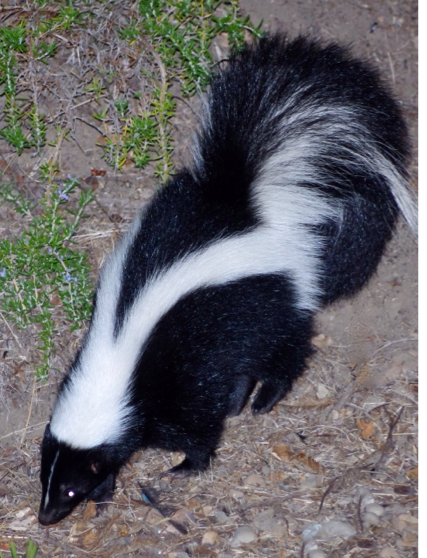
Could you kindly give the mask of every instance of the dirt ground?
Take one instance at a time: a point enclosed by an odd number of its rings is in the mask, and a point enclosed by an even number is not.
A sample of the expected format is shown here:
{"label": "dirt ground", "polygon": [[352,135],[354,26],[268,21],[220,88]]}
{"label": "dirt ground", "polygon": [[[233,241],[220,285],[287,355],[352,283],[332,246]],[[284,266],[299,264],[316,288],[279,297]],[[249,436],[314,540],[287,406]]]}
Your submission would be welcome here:
{"label": "dirt ground", "polygon": [[[3,319],[0,325],[0,437],[0,552],[9,557],[8,542],[13,539],[22,552],[29,536],[39,545],[39,556],[166,556],[170,558],[257,556],[317,558],[368,557],[396,558],[417,556],[418,501],[417,400],[417,246],[405,224],[401,223],[373,280],[357,298],[334,305],[317,317],[316,352],[305,375],[296,383],[293,392],[268,415],[253,417],[248,409],[228,422],[218,455],[208,472],[183,480],[160,479],[160,472],[179,462],[182,456],[151,450],[136,455],[120,475],[114,501],[97,517],[91,504],[79,507],[67,520],[46,529],[36,522],[40,494],[39,471],[39,445],[60,377],[52,377],[41,387],[33,382],[35,335],[20,331]],[[265,29],[286,31],[291,37],[301,33],[352,44],[354,52],[376,64],[392,85],[404,111],[414,143],[413,178],[416,189],[417,161],[417,2],[410,0],[241,0],[242,9],[256,24],[261,18]],[[109,170],[98,182],[98,203],[79,238],[96,269],[137,210],[150,198],[156,186],[149,169],[140,174],[130,168],[118,175]],[[99,150],[93,150],[93,130],[76,121],[73,142],[62,151],[61,170],[84,179],[95,169],[106,168]],[[175,125],[178,141],[175,160],[186,159],[195,120],[191,106],[182,104]],[[83,335],[63,332],[58,337],[56,366],[64,371]],[[175,523],[168,522],[159,511],[142,502],[138,482],[156,494],[159,509]],[[0,214],[0,232],[14,228],[13,213],[3,207]],[[23,159],[22,172],[31,176],[32,161]],[[105,210],[120,217],[116,227],[105,216]],[[7,147],[0,143],[0,154],[4,155]]]}

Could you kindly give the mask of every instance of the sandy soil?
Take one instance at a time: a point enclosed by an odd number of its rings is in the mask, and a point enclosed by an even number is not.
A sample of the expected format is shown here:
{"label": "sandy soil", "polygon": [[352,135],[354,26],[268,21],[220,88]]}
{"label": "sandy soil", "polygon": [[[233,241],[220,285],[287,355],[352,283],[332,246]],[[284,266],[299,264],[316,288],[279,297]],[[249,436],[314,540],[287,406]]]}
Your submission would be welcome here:
{"label": "sandy soil", "polygon": [[[159,478],[159,473],[182,458],[159,450],[137,454],[120,475],[114,502],[97,518],[92,505],[82,506],[57,526],[42,528],[35,522],[40,497],[39,470],[39,444],[60,377],[51,377],[43,387],[33,384],[35,332],[15,330],[5,319],[0,326],[0,551],[8,557],[8,541],[13,539],[22,551],[29,536],[39,545],[39,556],[166,556],[170,558],[256,556],[295,557],[408,557],[417,555],[417,245],[405,225],[401,224],[373,280],[357,298],[334,305],[318,317],[315,341],[318,350],[290,396],[266,416],[253,417],[248,410],[229,421],[218,455],[208,472],[188,479],[171,481]],[[265,29],[282,30],[293,36],[302,33],[352,44],[354,51],[376,63],[393,86],[403,107],[414,142],[413,176],[416,177],[417,99],[417,5],[415,1],[371,0],[344,2],[329,0],[241,0],[241,7],[255,23],[262,19]],[[88,252],[97,269],[120,232],[156,188],[150,169],[139,174],[130,168],[121,174],[108,173],[98,180],[98,200],[79,241]],[[61,171],[86,179],[94,168],[106,168],[99,151],[93,149],[97,133],[80,121],[74,123],[74,139],[62,152]],[[175,160],[186,158],[195,119],[192,109],[183,103],[174,126],[179,140]],[[82,332],[69,335],[64,329],[59,337],[55,365],[64,371],[81,339]],[[176,522],[172,525],[156,510],[142,503],[138,483],[148,487],[156,496],[161,510]],[[0,212],[0,232],[18,230],[12,212],[3,206]],[[23,159],[14,173],[31,176],[33,162]],[[120,215],[116,225],[105,215]],[[0,154],[6,154],[6,146],[0,143]]]}

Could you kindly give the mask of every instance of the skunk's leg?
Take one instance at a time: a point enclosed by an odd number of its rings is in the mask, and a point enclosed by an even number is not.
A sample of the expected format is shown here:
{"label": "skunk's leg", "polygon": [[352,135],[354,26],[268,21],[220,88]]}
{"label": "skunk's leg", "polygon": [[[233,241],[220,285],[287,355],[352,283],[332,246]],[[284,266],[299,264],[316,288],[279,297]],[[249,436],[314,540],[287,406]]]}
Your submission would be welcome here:
{"label": "skunk's leg", "polygon": [[239,415],[245,406],[256,384],[256,380],[247,376],[239,376],[235,383],[234,389],[230,396],[230,405],[229,410],[227,416],[231,417]]}
{"label": "skunk's leg", "polygon": [[313,351],[309,336],[305,335],[304,329],[299,333],[297,342],[285,342],[280,349],[276,350],[270,361],[263,369],[259,379],[261,380],[262,384],[256,395],[252,405],[252,412],[259,414],[266,413],[291,390],[293,382],[301,375],[306,366],[306,361]]}
{"label": "skunk's leg", "polygon": [[267,380],[263,382],[255,397],[255,399],[252,405],[252,410],[254,414],[263,414],[269,412],[279,400],[281,400],[286,394],[289,391],[290,387]]}
{"label": "skunk's leg", "polygon": [[191,454],[187,452],[185,458],[182,462],[161,474],[161,476],[171,476],[171,478],[184,478],[194,473],[205,470],[209,466],[211,457],[214,457],[214,451],[209,449],[210,450],[201,450],[192,452]]}
{"label": "skunk's leg", "polygon": [[108,503],[112,500],[115,487],[115,474],[111,473],[107,478],[88,495],[87,500],[93,500],[96,504],[97,514],[101,512],[106,508]]}

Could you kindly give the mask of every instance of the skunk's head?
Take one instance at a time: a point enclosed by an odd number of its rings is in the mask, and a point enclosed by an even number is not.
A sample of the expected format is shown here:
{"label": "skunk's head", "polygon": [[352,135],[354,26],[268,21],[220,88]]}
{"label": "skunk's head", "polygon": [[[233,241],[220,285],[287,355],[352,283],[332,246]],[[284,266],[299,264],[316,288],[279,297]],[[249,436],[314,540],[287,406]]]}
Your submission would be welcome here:
{"label": "skunk's head", "polygon": [[100,501],[109,497],[114,486],[115,473],[117,469],[108,448],[101,446],[91,449],[76,449],[58,440],[52,433],[48,424],[45,432],[41,450],[41,470],[42,496],[38,518],[41,525],[48,525],[56,523],[64,518],[81,502],[85,499],[93,499]]}

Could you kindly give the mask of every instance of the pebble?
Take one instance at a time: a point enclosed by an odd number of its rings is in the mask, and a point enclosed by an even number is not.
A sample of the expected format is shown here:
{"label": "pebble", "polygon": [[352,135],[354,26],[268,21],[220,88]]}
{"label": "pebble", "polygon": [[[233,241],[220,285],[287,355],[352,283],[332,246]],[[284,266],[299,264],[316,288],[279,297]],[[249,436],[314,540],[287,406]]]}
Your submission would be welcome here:
{"label": "pebble", "polygon": [[379,554],[379,558],[400,558],[400,554],[394,549],[390,547],[385,547]]}
{"label": "pebble", "polygon": [[378,525],[380,521],[380,519],[378,515],[374,513],[370,512],[367,512],[362,515],[362,520],[364,524],[368,527]]}
{"label": "pebble", "polygon": [[206,532],[203,536],[202,541],[202,545],[214,545],[218,543],[220,539],[219,535],[216,531],[212,530],[211,530]]}
{"label": "pebble", "polygon": [[304,556],[309,556],[312,551],[318,550],[318,546],[315,540],[311,540],[307,542],[305,540],[304,549]]}
{"label": "pebble", "polygon": [[217,523],[221,523],[219,524],[225,523],[228,521],[228,517],[226,513],[220,510],[218,510],[214,512],[214,515]]}
{"label": "pebble", "polygon": [[324,399],[329,396],[329,391],[324,384],[320,384],[318,387],[316,396],[317,394],[318,399]]}
{"label": "pebble", "polygon": [[318,533],[318,536],[320,539],[327,540],[338,536],[344,539],[350,538],[356,534],[356,530],[354,528],[351,524],[347,522],[335,521],[329,521],[322,524],[321,528]]}
{"label": "pebble", "polygon": [[260,530],[263,531],[267,530],[271,524],[273,520],[274,514],[274,510],[270,508],[262,512],[261,512],[256,516],[255,517],[253,522],[255,527]]}
{"label": "pebble", "polygon": [[230,494],[233,499],[238,500],[244,499],[244,493],[240,491],[236,490],[232,490]]}
{"label": "pebble", "polygon": [[313,523],[306,527],[302,533],[303,540],[306,542],[311,540],[315,538],[317,535],[322,526],[320,523]]}
{"label": "pebble", "polygon": [[365,511],[368,513],[372,513],[380,517],[385,513],[385,509],[383,506],[373,503],[375,504],[370,504],[366,506]]}
{"label": "pebble", "polygon": [[417,533],[418,529],[418,519],[408,514],[401,514],[397,517],[392,520],[394,527],[400,531],[405,531]]}
{"label": "pebble", "polygon": [[249,526],[245,525],[238,528],[235,532],[231,540],[230,545],[232,547],[239,547],[243,543],[249,543],[254,541],[257,537],[256,533]]}
{"label": "pebble", "polygon": [[319,549],[316,549],[308,553],[308,558],[327,558],[327,556],[323,551]]}

